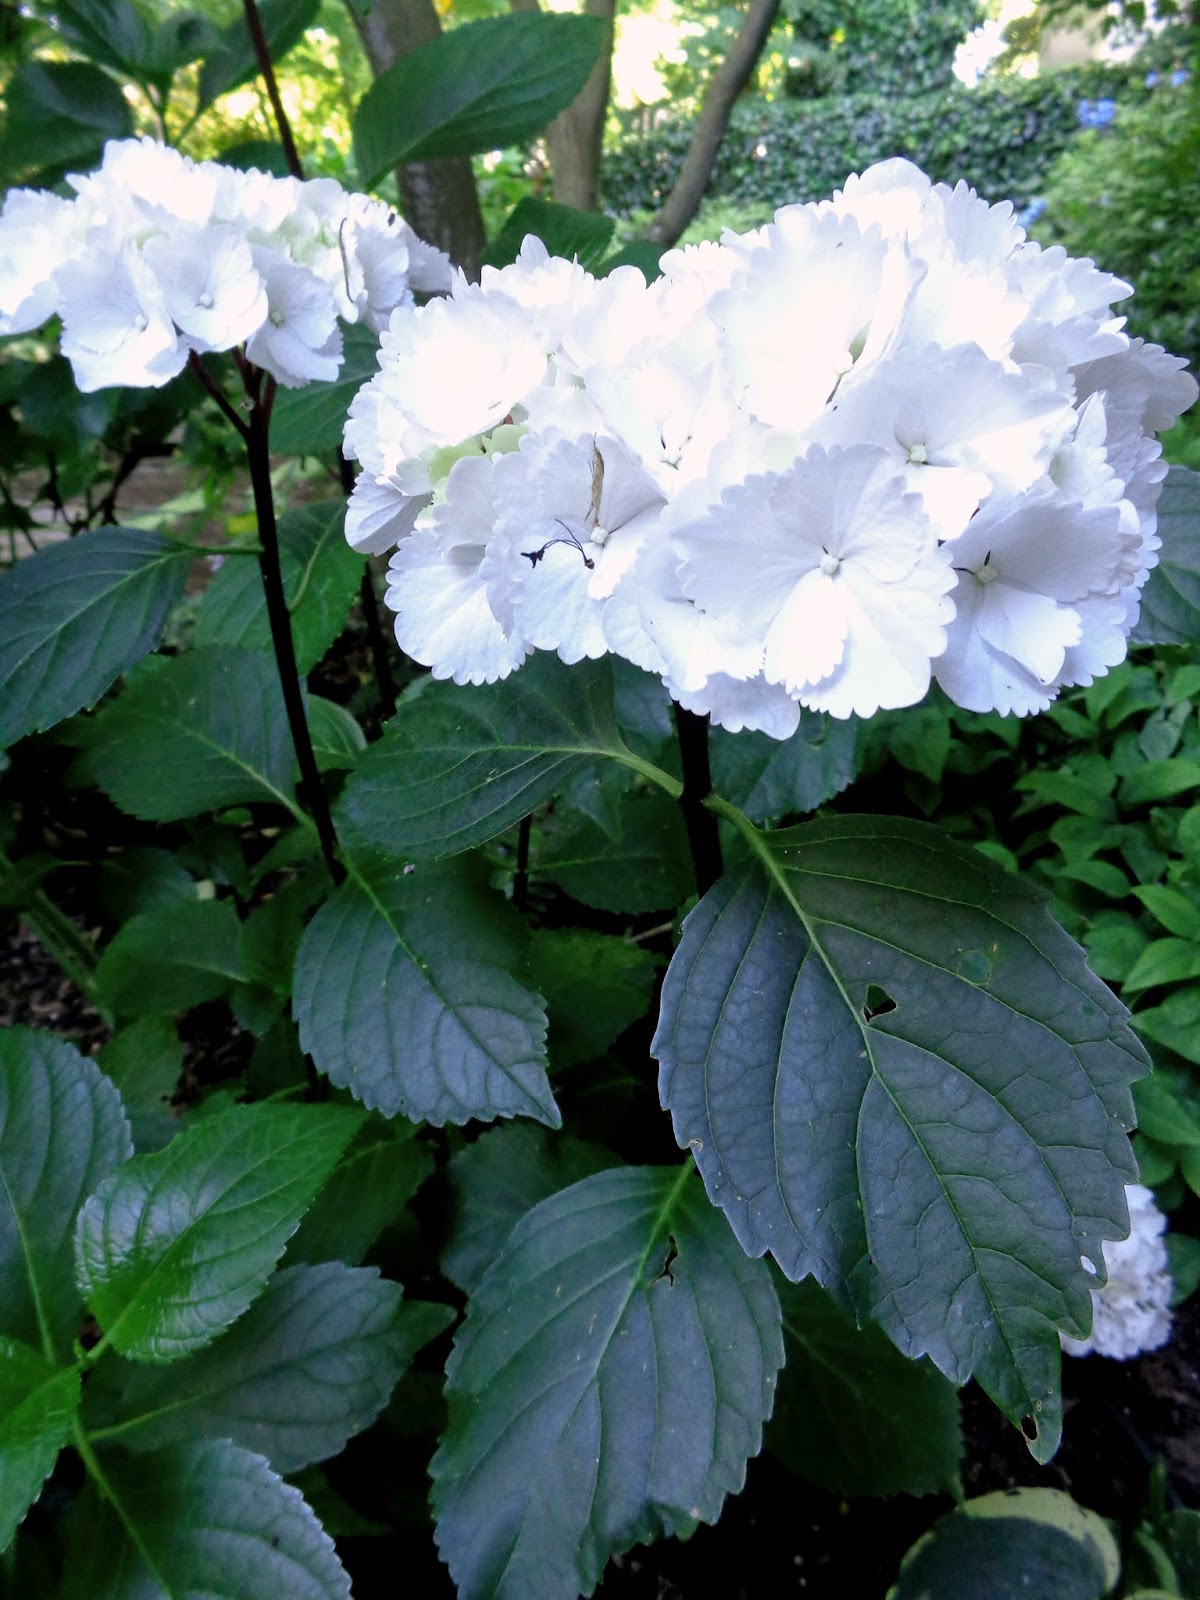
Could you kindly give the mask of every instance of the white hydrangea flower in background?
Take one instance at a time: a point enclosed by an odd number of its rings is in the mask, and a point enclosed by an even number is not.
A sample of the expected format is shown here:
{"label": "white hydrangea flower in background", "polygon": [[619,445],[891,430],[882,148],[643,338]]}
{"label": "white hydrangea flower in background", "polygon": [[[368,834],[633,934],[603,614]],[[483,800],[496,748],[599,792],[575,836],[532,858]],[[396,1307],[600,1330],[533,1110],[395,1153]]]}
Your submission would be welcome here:
{"label": "white hydrangea flower in background", "polygon": [[21,190],[10,192],[0,213],[0,333],[28,332],[57,313],[65,322],[62,346],[81,389],[161,385],[177,374],[192,353],[246,346],[248,357],[284,386],[334,378],[341,365],[340,319],[380,329],[397,306],[412,304],[412,288],[449,288],[450,264],[382,203],[347,193],[333,179],[302,181],[192,160],[151,139],[126,139],[107,144],[99,170],[67,178],[75,199]]}
{"label": "white hydrangea flower in background", "polygon": [[[347,516],[347,536],[361,550],[398,545],[391,592],[401,642],[437,673],[474,681],[514,670],[531,650],[555,649],[569,662],[609,650],[658,675],[680,703],[732,729],[755,727],[786,738],[804,705],[842,717],[915,703],[935,676],[950,696],[970,709],[1033,713],[1069,684],[1085,684],[1120,661],[1157,548],[1156,504],[1165,472],[1156,435],[1196,398],[1196,383],[1171,356],[1129,338],[1114,307],[1130,287],[1088,262],[1028,242],[1009,204],[989,205],[965,185],[939,185],[899,158],[852,178],[828,202],[784,207],[761,229],[666,253],[655,284],[625,266],[603,280],[527,238],[516,261],[422,309],[398,304],[381,342],[379,371],[352,404],[345,449],[364,468]],[[586,463],[599,455],[645,495],[620,525],[588,508]],[[467,479],[491,496],[460,527]],[[425,604],[401,598],[407,571]]]}
{"label": "white hydrangea flower in background", "polygon": [[[1107,1281],[1092,1290],[1093,1320],[1090,1334],[1084,1341],[1061,1335],[1062,1350],[1075,1357],[1094,1353],[1124,1361],[1165,1346],[1170,1337],[1172,1284],[1163,1234],[1167,1223],[1148,1188],[1139,1184],[1125,1187],[1131,1227],[1125,1240],[1103,1242],[1103,1254]],[[1084,1268],[1095,1274],[1095,1264],[1084,1258]]]}

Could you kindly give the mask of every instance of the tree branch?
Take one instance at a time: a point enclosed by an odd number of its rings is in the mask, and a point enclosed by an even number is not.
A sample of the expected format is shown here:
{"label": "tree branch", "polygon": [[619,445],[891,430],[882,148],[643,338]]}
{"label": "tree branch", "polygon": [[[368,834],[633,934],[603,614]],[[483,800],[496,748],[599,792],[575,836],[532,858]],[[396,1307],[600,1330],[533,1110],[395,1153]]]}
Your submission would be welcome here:
{"label": "tree branch", "polygon": [[666,201],[645,232],[644,238],[668,248],[674,244],[695,214],[708,183],[717,151],[725,134],[733,104],[745,86],[761,54],[780,7],[780,0],[750,0],[746,18],[729,52],[709,81],[681,171]]}

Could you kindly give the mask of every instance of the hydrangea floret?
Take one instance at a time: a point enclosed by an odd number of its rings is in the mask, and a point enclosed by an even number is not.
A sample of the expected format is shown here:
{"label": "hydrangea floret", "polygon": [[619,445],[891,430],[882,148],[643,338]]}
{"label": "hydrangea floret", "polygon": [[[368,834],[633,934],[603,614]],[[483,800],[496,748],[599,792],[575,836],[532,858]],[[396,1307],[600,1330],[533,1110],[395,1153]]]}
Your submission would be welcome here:
{"label": "hydrangea floret", "polygon": [[804,706],[847,717],[918,702],[934,680],[966,709],[1026,714],[1046,708],[1064,686],[1088,683],[1123,659],[1144,583],[1157,556],[1156,503],[1166,469],[1156,437],[1197,397],[1183,362],[1127,334],[1113,307],[1132,290],[1091,263],[1028,240],[1008,204],[989,205],[966,186],[933,185],[911,162],[891,159],[853,177],[829,201],[784,207],[766,227],[666,253],[657,282],[624,265],[600,280],[528,237],[516,261],[425,306],[397,305],[380,340],[379,371],[352,402],[344,448],[363,468],[349,506],[346,535],[358,550],[393,553],[389,597],[401,646],[440,677],[478,684],[506,677],[534,650],[555,650],[567,662],[614,652],[659,675],[678,702],[734,731],[746,726],[786,738]]}
{"label": "hydrangea floret", "polygon": [[[1164,1237],[1166,1219],[1156,1204],[1152,1191],[1141,1184],[1126,1186],[1131,1229],[1127,1239],[1103,1242],[1106,1281],[1092,1290],[1093,1320],[1090,1335],[1083,1341],[1060,1335],[1063,1351],[1076,1357],[1094,1353],[1124,1361],[1165,1346],[1170,1336],[1173,1285]],[[1095,1264],[1084,1258],[1084,1267],[1095,1274]]]}
{"label": "hydrangea floret", "polygon": [[191,159],[148,138],[110,141],[96,172],[68,177],[74,198],[20,188],[9,193],[0,216],[0,334],[28,333],[56,314],[63,322],[61,346],[82,392],[115,385],[159,386],[179,374],[191,354],[245,347],[246,358],[288,388],[336,377],[342,360],[341,322],[362,321],[378,333],[397,309],[413,306],[413,292],[448,290],[452,274],[445,254],[423,243],[403,219],[383,203],[348,192],[332,179],[300,180]]}

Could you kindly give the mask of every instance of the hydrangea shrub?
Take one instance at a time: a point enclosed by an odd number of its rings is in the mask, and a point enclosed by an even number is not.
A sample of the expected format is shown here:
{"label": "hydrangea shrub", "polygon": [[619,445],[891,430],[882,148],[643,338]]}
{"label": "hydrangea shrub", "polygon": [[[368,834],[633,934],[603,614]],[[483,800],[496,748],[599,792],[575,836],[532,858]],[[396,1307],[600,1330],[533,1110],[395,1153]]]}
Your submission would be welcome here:
{"label": "hydrangea shrub", "polygon": [[[1030,716],[1120,664],[1156,566],[1187,570],[1187,529],[1160,547],[1161,433],[1197,394],[1180,361],[1124,333],[1126,282],[1026,239],[1011,210],[889,160],[751,233],[666,255],[653,282],[629,264],[592,272],[533,237],[473,285],[382,204],[332,185],[193,162],[150,141],[117,141],[70,197],[18,190],[0,215],[0,313],[14,335],[56,318],[80,390],[160,385],[189,368],[246,447],[263,588],[223,573],[201,600],[195,646],[153,658],[191,553],[171,532],[111,527],[26,558],[0,579],[8,745],[54,727],[125,816],[194,830],[177,859],[155,844],[111,884],[119,929],[99,954],[34,882],[28,903],[114,1031],[97,1064],[50,1035],[14,1028],[0,1046],[0,1531],[12,1536],[68,1443],[86,1469],[61,1573],[65,1594],[348,1595],[335,1545],[295,1483],[379,1415],[415,1354],[456,1323],[445,1365],[446,1422],[430,1467],[437,1545],[461,1596],[559,1600],[593,1592],[611,1555],[716,1520],[772,1426],[795,1428],[814,1369],[843,1388],[846,1424],[889,1461],[825,1463],[838,1491],[957,1488],[961,1447],[954,1388],[974,1376],[1046,1462],[1061,1435],[1060,1349],[1150,1347],[1166,1332],[1159,1218],[1134,1178],[1132,1085],[1149,1067],[1126,1010],[1021,875],[927,822],[827,808],[855,774],[848,725],[937,696],[966,711]],[[347,501],[276,517],[269,444],[277,384],[343,403],[342,323],[379,333],[377,368],[349,402],[344,451],[360,468]],[[352,714],[299,682],[339,628],[368,556],[391,553],[386,597],[411,668],[398,709],[370,746]],[[175,1014],[217,999],[257,1038],[248,1095],[163,1114],[182,1056]],[[367,1258],[437,1161],[455,1199],[434,1300],[409,1298]],[[1025,1501],[1020,1538],[1038,1572],[1070,1563],[1111,1587],[1114,1544],[1101,1523]],[[993,1535],[992,1507],[973,1501],[913,1549],[897,1590]],[[632,1087],[605,1076],[605,1058],[650,1005],[657,1026]],[[661,1113],[608,1146],[609,1118],[656,1073]],[[271,848],[252,860],[211,840],[249,817],[270,818]],[[582,922],[567,928],[536,912],[545,887]]]}

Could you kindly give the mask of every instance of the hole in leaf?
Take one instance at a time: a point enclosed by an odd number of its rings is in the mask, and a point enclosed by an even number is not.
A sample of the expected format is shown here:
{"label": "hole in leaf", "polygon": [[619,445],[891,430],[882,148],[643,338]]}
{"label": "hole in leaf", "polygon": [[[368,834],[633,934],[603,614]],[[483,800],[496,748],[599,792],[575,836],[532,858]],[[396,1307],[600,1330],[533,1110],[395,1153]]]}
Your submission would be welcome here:
{"label": "hole in leaf", "polygon": [[864,1020],[870,1023],[877,1017],[897,1010],[896,1002],[886,991],[874,984],[870,984],[867,989],[863,1011]]}
{"label": "hole in leaf", "polygon": [[1027,1416],[1022,1418],[1021,1423],[1021,1428],[1024,1435],[1028,1441],[1033,1442],[1037,1440],[1039,1433],[1038,1425],[1032,1416]]}
{"label": "hole in leaf", "polygon": [[661,1269],[655,1277],[650,1280],[649,1288],[666,1278],[673,1287],[675,1280],[672,1269],[673,1265],[678,1256],[678,1251],[675,1237],[672,1233],[668,1238],[668,1249]]}

